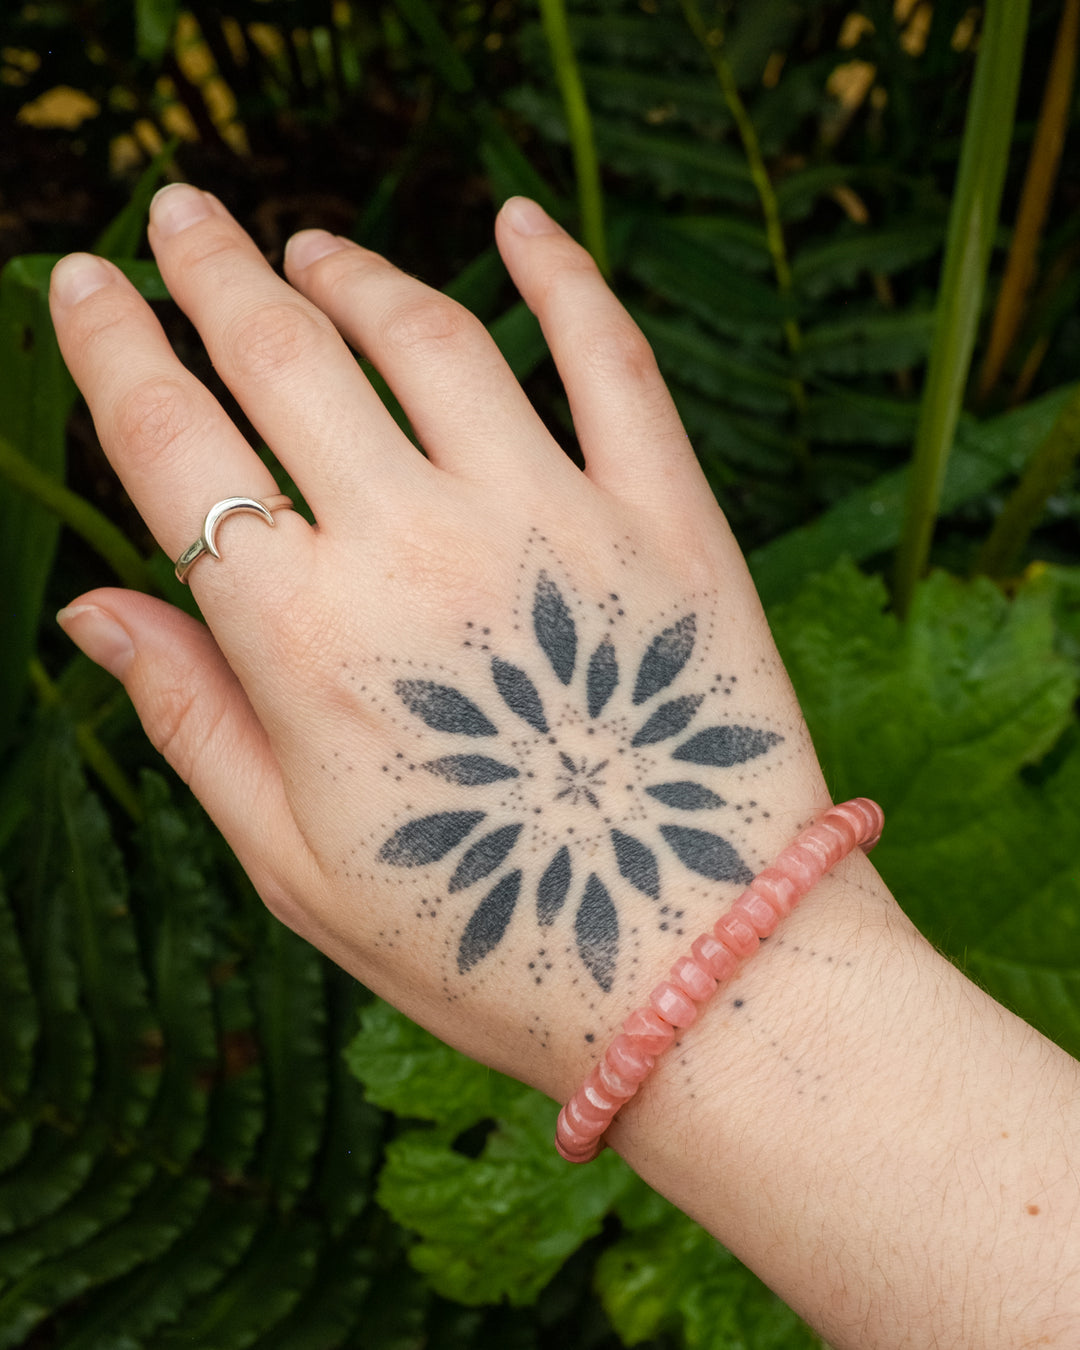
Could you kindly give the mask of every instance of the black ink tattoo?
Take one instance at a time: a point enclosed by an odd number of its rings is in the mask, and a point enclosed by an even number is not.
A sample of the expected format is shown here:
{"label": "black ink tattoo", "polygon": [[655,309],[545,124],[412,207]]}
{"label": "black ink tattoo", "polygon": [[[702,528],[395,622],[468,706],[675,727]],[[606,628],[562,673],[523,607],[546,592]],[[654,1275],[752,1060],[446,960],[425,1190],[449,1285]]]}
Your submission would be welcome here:
{"label": "black ink tattoo", "polygon": [[[736,677],[711,674],[707,647],[699,652],[699,616],[692,608],[642,632],[613,593],[590,606],[545,569],[537,569],[528,603],[519,612],[513,662],[498,651],[504,644],[483,628],[484,641],[464,644],[487,665],[488,693],[470,697],[453,685],[421,677],[396,680],[396,697],[412,717],[443,737],[491,738],[491,754],[459,753],[448,738],[435,756],[407,766],[441,781],[485,808],[442,810],[405,821],[377,850],[378,861],[396,868],[448,867],[440,882],[447,896],[479,893],[457,943],[456,965],[464,975],[496,950],[514,921],[522,893],[531,896],[537,928],[549,931],[572,915],[572,951],[600,991],[614,986],[621,947],[635,921],[627,908],[634,893],[652,903],[658,928],[666,929],[679,919],[664,902],[670,867],[678,865],[711,882],[746,884],[754,875],[729,835],[747,818],[745,803],[730,803],[710,782],[685,776],[688,764],[705,771],[729,770],[760,759],[784,740],[775,730],[723,720],[693,729],[709,696],[731,693]],[[664,810],[699,820],[726,809],[731,826],[724,832],[661,818]],[[589,623],[603,623],[607,631],[590,636]],[[534,660],[520,644],[535,641]],[[579,665],[579,649],[592,653]]]}

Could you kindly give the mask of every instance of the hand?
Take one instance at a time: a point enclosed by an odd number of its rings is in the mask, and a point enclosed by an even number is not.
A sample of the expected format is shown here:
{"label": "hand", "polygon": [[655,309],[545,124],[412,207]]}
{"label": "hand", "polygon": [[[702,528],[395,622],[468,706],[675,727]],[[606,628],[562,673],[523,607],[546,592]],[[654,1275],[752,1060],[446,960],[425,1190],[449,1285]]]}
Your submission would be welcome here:
{"label": "hand", "polygon": [[[208,626],[150,597],[110,589],[82,597],[62,618],[71,637],[125,682],[150,738],[201,799],[274,913],[366,983],[459,1049],[564,1097],[622,1019],[755,872],[828,800],[810,744],[736,545],[704,481],[644,339],[603,283],[586,253],[531,201],[512,200],[497,220],[498,247],[520,292],[539,318],[567,390],[586,467],[581,473],[547,433],[480,323],[463,309],[360,247],[316,230],[291,240],[283,282],[214,197],[177,185],[156,197],[149,238],[167,284],[243,409],[303,492],[317,525],[293,511],[227,517],[217,532],[221,558],[200,557],[188,578]],[[278,491],[266,467],[205,389],[178,362],[149,308],[110,263],[75,255],[55,270],[53,312],[64,355],[91,408],[106,452],[162,548],[174,559],[197,537],[210,505],[230,496],[266,497]],[[341,335],[381,371],[407,412],[426,459],[388,416]]]}

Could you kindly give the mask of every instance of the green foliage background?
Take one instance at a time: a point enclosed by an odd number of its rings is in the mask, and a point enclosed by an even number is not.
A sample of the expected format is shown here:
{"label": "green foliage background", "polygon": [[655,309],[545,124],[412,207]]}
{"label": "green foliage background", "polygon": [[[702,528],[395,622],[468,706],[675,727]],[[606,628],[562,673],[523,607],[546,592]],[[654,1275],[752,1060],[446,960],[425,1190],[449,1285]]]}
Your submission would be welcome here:
{"label": "green foliage background", "polygon": [[[55,253],[95,241],[157,302],[166,296],[141,242],[147,198],[163,175],[186,175],[219,191],[274,258],[290,228],[330,222],[445,287],[483,317],[555,434],[573,451],[568,412],[532,318],[512,294],[489,241],[492,210],[509,192],[530,192],[607,254],[616,286],[651,339],[712,483],[746,549],[836,797],[866,792],[883,803],[889,823],[875,861],[919,926],[1000,999],[1080,1055],[1080,877],[1075,848],[1080,765],[1080,560],[1075,469],[1080,235],[1074,97],[1066,98],[1064,165],[1038,242],[1034,283],[1001,376],[986,395],[971,394],[962,339],[941,316],[965,313],[981,360],[1039,118],[1064,3],[1032,3],[1026,47],[994,38],[1001,6],[736,0],[723,4],[575,0],[570,4],[236,0],[232,4],[55,0],[18,6],[1,21],[0,102],[28,164],[61,159],[93,186],[82,217],[43,225],[0,282],[0,991],[0,1345],[115,1350],[143,1347],[610,1347],[645,1343],[724,1350],[816,1346],[819,1340],[727,1253],[607,1155],[585,1170],[563,1165],[550,1145],[556,1107],[446,1049],[355,985],[268,917],[214,831],[145,745],[124,697],[56,634],[50,613],[85,586],[119,580],[189,603],[110,480],[52,341],[42,297]],[[966,407],[951,431],[931,576],[897,606],[886,584],[924,470],[910,454],[939,390]],[[942,265],[967,199],[991,201],[996,169],[1006,186],[986,284]],[[1038,525],[1011,538],[1012,558],[991,566],[981,546],[1022,476],[1037,478]],[[981,152],[981,180],[957,178],[962,149],[983,129],[966,119],[978,50],[1000,142]],[[97,111],[71,130],[31,126],[25,110],[60,85],[86,93]],[[213,381],[187,331],[163,302],[161,312],[185,357]],[[153,161],[138,151],[180,136]]]}

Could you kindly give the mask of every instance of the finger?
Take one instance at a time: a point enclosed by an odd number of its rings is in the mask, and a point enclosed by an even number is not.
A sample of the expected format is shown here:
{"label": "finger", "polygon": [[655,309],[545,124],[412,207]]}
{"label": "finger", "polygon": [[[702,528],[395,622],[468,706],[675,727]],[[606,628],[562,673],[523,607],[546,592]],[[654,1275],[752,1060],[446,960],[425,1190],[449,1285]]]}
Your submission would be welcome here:
{"label": "finger", "polygon": [[318,870],[287,803],[280,768],[267,737],[241,687],[205,626],[160,600],[134,592],[101,590],[84,595],[57,616],[66,633],[87,655],[123,682],[153,745],[191,788],[225,837],[266,903],[279,918],[304,935],[312,922],[297,904],[297,897],[318,895]]}
{"label": "finger", "polygon": [[502,209],[496,223],[496,237],[503,259],[524,300],[538,317],[568,397],[588,476],[599,486],[630,503],[649,509],[686,510],[687,496],[707,491],[701,471],[646,339],[606,285],[589,255],[535,203],[525,198],[512,198]]}
{"label": "finger", "polygon": [[405,274],[378,255],[325,231],[311,230],[292,237],[286,250],[285,265],[288,279],[326,313],[352,344],[373,362],[397,396],[430,460],[445,469],[480,478],[513,467],[516,472],[565,472],[568,479],[579,476],[543,426],[495,344],[479,320],[460,304]]}
{"label": "finger", "polygon": [[330,526],[349,517],[361,484],[366,498],[380,496],[395,481],[410,493],[427,468],[394,422],[329,319],[274,272],[246,234],[216,199],[187,185],[173,185],[159,193],[151,207],[149,238],[170,293],[195,325],[216,368],[253,423],[304,492],[321,525]]}
{"label": "finger", "polygon": [[[86,254],[67,257],[54,268],[50,296],[54,323],[65,361],[86,398],[104,448],[145,522],[168,555],[174,558],[199,535],[203,517],[213,502],[229,496],[265,497],[277,492],[272,476],[210,393],[179,362],[151,309],[114,265]],[[243,535],[253,538],[257,521],[238,517],[228,523],[230,553]],[[292,517],[285,532],[307,531],[299,517]]]}

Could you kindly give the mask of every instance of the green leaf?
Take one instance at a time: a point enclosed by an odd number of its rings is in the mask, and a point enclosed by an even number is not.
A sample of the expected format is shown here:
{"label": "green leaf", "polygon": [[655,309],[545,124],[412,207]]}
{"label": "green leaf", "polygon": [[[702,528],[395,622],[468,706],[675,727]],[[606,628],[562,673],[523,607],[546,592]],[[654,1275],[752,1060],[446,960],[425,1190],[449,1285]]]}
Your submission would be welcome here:
{"label": "green leaf", "polygon": [[761,347],[742,352],[702,329],[693,320],[681,318],[660,318],[632,306],[631,312],[654,349],[661,368],[676,373],[680,380],[704,393],[751,412],[781,414],[790,407],[792,386],[785,376],[763,367],[762,358],[767,355]]}
{"label": "green leaf", "polygon": [[[18,257],[7,264],[0,278],[0,435],[47,476],[61,483],[64,477],[66,420],[76,392],[61,358],[47,309],[47,274]],[[25,694],[29,664],[34,647],[47,577],[51,568],[60,526],[49,511],[5,487],[0,492],[0,574],[4,579],[6,597],[0,629],[0,753],[5,749],[16,727]]]}
{"label": "green leaf", "polygon": [[796,254],[792,264],[793,281],[800,292],[809,298],[820,299],[836,289],[853,288],[864,275],[882,274],[890,276],[931,256],[942,247],[945,223],[925,223],[916,218],[901,228],[891,229],[862,228],[856,233],[834,235],[807,245]]}
{"label": "green leaf", "polygon": [[34,1050],[40,1030],[38,1010],[15,922],[3,885],[0,880],[0,969],[3,981],[3,1013],[0,1017],[0,1106],[10,1110],[27,1089],[33,1065]]}
{"label": "green leaf", "polygon": [[821,324],[803,330],[803,340],[799,355],[801,367],[808,373],[850,376],[901,371],[920,364],[925,360],[932,336],[933,313],[909,308],[895,313],[874,312],[837,322]]}
{"label": "green leaf", "polygon": [[478,1159],[456,1152],[436,1132],[412,1130],[389,1144],[377,1192],[378,1201],[404,1226],[421,1236],[409,1257],[438,1293],[469,1305],[505,1300],[516,1306],[530,1305],[571,1254],[601,1227],[602,1219],[632,1176],[616,1156],[607,1152],[586,1168],[574,1168],[561,1160],[552,1145],[557,1107],[530,1093],[492,1131]]}
{"label": "green leaf", "polygon": [[141,1136],[145,1144],[177,1166],[186,1163],[204,1139],[209,1111],[209,1087],[218,1060],[213,1000],[206,974],[214,953],[210,935],[212,882],[200,864],[200,850],[192,839],[197,832],[172,801],[163,778],[147,773],[142,781],[143,816],[135,836],[139,861],[133,877],[133,903],[142,916],[150,958],[148,971],[153,1000],[161,1025],[163,1065],[158,1093]]}
{"label": "green leaf", "polygon": [[379,999],[362,1009],[361,1028],[346,1049],[346,1060],[371,1102],[398,1115],[440,1123],[452,1135],[481,1120],[503,1114],[529,1090],[452,1049]]}
{"label": "green leaf", "polygon": [[1075,815],[1080,785],[1080,736],[1073,709],[1078,683],[1073,664],[1055,650],[1053,585],[1044,578],[1021,588],[1011,601],[986,581],[962,582],[937,573],[919,588],[906,626],[886,612],[882,583],[861,577],[849,564],[811,582],[798,599],[770,611],[775,634],[810,724],[831,789],[838,798],[865,792],[884,806],[887,829],[874,861],[915,923],[948,953],[980,974],[992,992],[1076,1054],[1080,1049],[1080,880],[1075,867]]}
{"label": "green leaf", "polygon": [[306,1188],[320,1138],[327,1093],[326,1067],[324,1050],[325,1010],[323,999],[322,959],[315,949],[282,924],[274,922],[253,953],[252,976],[266,1084],[268,1127],[262,1139],[258,1169],[270,1185],[279,1207],[289,1210]]}
{"label": "green leaf", "polygon": [[712,329],[747,341],[768,336],[779,341],[782,322],[791,315],[791,306],[770,286],[748,274],[745,269],[727,261],[722,254],[676,230],[667,228],[661,220],[647,220],[637,228],[627,266],[630,272],[645,285],[695,315]]}
{"label": "green leaf", "polygon": [[179,12],[179,0],[135,0],[136,48],[139,57],[155,65],[161,61],[169,47]]}
{"label": "green leaf", "polygon": [[[794,530],[750,554],[749,561],[760,595],[766,604],[790,597],[805,578],[829,568],[839,558],[847,556],[859,562],[893,546],[899,538],[910,469],[906,467],[883,476],[868,486],[854,491],[811,524]],[[1067,386],[1012,411],[981,422],[965,417],[957,429],[957,443],[950,457],[942,498],[943,511],[953,511],[1019,471],[1026,457],[1045,439],[1065,402],[1072,396],[1076,386]],[[850,424],[858,425],[857,410],[871,417],[876,409],[884,414],[883,402],[858,401],[849,412]],[[901,428],[900,409],[904,409],[910,431],[915,414],[914,407],[893,404],[896,430]],[[836,414],[840,416],[846,401],[836,399]]]}
{"label": "green leaf", "polygon": [[698,1225],[657,1197],[651,1196],[636,1204],[630,1231],[601,1254],[596,1267],[596,1288],[605,1310],[622,1341],[629,1347],[668,1333],[688,1350],[824,1350],[824,1343],[759,1280]]}

